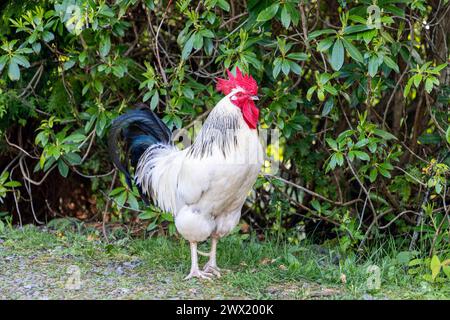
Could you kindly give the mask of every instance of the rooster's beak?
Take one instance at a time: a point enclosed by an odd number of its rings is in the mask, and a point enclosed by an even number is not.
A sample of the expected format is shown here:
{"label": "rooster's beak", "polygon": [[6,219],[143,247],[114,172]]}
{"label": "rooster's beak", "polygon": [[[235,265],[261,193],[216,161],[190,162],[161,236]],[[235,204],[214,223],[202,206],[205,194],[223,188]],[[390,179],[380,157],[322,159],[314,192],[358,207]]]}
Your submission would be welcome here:
{"label": "rooster's beak", "polygon": [[252,100],[259,100],[259,97],[255,95],[256,96],[252,96],[250,97],[251,99]]}

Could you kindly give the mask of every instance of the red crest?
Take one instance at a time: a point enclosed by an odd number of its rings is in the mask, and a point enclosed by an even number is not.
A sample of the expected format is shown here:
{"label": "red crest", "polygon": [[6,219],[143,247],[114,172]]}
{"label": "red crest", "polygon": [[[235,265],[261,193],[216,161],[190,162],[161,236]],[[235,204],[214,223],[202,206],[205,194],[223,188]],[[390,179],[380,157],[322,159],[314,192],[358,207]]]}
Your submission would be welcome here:
{"label": "red crest", "polygon": [[228,75],[229,80],[217,78],[217,82],[216,89],[221,92],[225,95],[227,95],[234,89],[239,87],[243,89],[247,94],[252,95],[257,95],[258,87],[256,82],[251,75],[243,75],[240,69],[236,66],[236,76],[233,75],[228,69],[226,70]]}

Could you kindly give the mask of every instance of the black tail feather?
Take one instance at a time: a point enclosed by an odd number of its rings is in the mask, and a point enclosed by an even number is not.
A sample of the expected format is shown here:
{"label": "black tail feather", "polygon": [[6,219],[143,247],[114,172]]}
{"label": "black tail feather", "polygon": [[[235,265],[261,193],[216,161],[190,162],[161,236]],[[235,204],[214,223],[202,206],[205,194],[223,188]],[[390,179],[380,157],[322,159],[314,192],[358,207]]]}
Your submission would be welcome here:
{"label": "black tail feather", "polygon": [[[108,139],[108,148],[112,161],[119,170],[124,173],[128,186],[132,189],[132,179],[129,170],[129,166],[136,166],[141,155],[152,145],[157,143],[170,144],[172,135],[169,129],[158,117],[155,113],[148,109],[138,109],[129,111],[115,119],[112,123]],[[120,159],[119,141],[122,137],[126,143],[125,161],[123,163]],[[148,204],[148,199],[143,195],[142,190],[138,187],[141,196]]]}

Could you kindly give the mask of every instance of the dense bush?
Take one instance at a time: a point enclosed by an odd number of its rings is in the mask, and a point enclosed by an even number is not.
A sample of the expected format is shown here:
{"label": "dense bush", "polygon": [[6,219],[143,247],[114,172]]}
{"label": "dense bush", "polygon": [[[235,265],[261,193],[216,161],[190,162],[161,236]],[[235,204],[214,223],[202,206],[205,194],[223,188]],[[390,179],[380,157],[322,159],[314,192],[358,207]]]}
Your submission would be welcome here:
{"label": "dense bush", "polygon": [[148,231],[167,224],[172,233],[171,216],[141,204],[135,189],[129,191],[109,161],[105,146],[105,135],[113,118],[139,103],[144,103],[159,114],[171,128],[192,127],[194,119],[203,118],[221,97],[214,89],[214,78],[223,75],[225,69],[237,66],[253,75],[260,85],[261,128],[279,128],[281,147],[269,146],[270,156],[281,159],[280,171],[273,176],[269,166],[260,178],[244,212],[244,220],[259,233],[283,236],[296,243],[302,239],[304,232],[320,239],[337,239],[343,251],[364,246],[391,233],[401,244],[412,249],[417,245],[442,257],[449,254],[449,203],[448,187],[450,130],[448,109],[449,99],[448,36],[450,29],[449,1],[399,0],[360,1],[254,0],[159,1],[147,0],[42,0],[23,2],[11,1],[1,4],[0,93],[1,167],[0,196],[4,201],[4,216],[14,215],[14,219],[46,221],[59,214],[127,222],[138,216],[149,221]]}

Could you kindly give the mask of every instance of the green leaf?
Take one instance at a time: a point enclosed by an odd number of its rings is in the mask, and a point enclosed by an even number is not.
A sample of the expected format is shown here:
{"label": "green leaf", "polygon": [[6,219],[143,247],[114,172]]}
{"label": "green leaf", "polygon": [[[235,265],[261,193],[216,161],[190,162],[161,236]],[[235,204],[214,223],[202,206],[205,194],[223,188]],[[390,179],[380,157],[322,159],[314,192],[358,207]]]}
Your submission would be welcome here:
{"label": "green leaf", "polygon": [[327,116],[331,111],[333,107],[334,103],[334,99],[330,98],[325,102],[322,112],[322,117]]}
{"label": "green leaf", "polygon": [[450,266],[446,265],[444,266],[443,264],[442,268],[444,273],[446,274],[447,278],[449,278],[450,280]]}
{"label": "green leaf", "polygon": [[300,66],[296,63],[292,61],[288,61],[290,66],[291,71],[298,75],[300,75],[302,70]]}
{"label": "green leaf", "polygon": [[151,109],[154,110],[157,106],[159,102],[159,94],[157,90],[155,90],[155,93],[152,98],[150,104]]}
{"label": "green leaf", "polygon": [[153,211],[148,210],[144,212],[139,214],[138,217],[139,219],[143,220],[147,220],[152,218],[155,217],[156,213],[157,212]]}
{"label": "green leaf", "polygon": [[324,39],[318,43],[317,48],[318,51],[323,52],[327,50],[332,46],[333,42],[333,38],[326,38]]}
{"label": "green leaf", "polygon": [[432,279],[434,280],[436,278],[440,271],[441,267],[441,263],[439,259],[436,255],[434,255],[431,260],[430,264],[430,268],[432,273]]}
{"label": "green leaf", "polygon": [[13,81],[16,81],[20,79],[20,70],[18,64],[13,62],[11,62],[9,63],[8,74],[9,78]]}
{"label": "green leaf", "polygon": [[327,92],[333,95],[337,95],[338,93],[337,89],[333,87],[333,86],[329,84],[325,84],[323,87]]}
{"label": "green leaf", "polygon": [[115,198],[116,203],[119,208],[123,207],[123,206],[125,203],[127,197],[127,193],[125,192],[121,192],[123,193],[120,193],[118,197]]}
{"label": "green leaf", "polygon": [[66,177],[67,177],[69,169],[69,167],[63,162],[65,161],[59,160],[58,163],[58,169],[61,175],[61,176]]}
{"label": "green leaf", "polygon": [[287,29],[288,29],[291,22],[291,17],[289,12],[286,6],[287,5],[283,6],[281,13],[281,21],[283,26]]}
{"label": "green leaf", "polygon": [[63,156],[64,159],[68,161],[71,165],[77,165],[81,164],[81,161],[82,159],[79,154],[75,153],[68,153]]}
{"label": "green leaf", "polygon": [[110,37],[109,35],[105,35],[101,37],[99,48],[99,52],[101,57],[106,57],[108,54],[111,48],[111,42]]}
{"label": "green leaf", "polygon": [[112,197],[126,190],[125,189],[124,187],[119,187],[117,188],[116,188],[110,192],[109,196]]}
{"label": "green leaf", "polygon": [[380,129],[374,129],[374,134],[386,140],[390,140],[394,139],[396,140],[397,138],[395,136],[388,132]]}
{"label": "green leaf", "polygon": [[321,35],[326,34],[336,34],[336,31],[333,29],[325,29],[321,30],[317,30],[310,33],[309,32],[308,39],[311,40]]}
{"label": "green leaf", "polygon": [[86,139],[86,136],[83,134],[79,133],[75,133],[70,135],[65,138],[64,138],[63,142],[70,142],[77,143],[82,141]]}
{"label": "green leaf", "polygon": [[389,171],[385,169],[380,166],[378,169],[379,173],[385,177],[387,178],[391,178],[391,175]]}
{"label": "green leaf", "polygon": [[338,165],[341,166],[343,165],[344,161],[344,157],[342,153],[341,152],[337,152],[339,153],[336,153],[336,160]]}
{"label": "green leaf", "polygon": [[329,167],[333,170],[335,169],[337,162],[336,158],[336,154],[333,154],[331,158],[330,157]]}
{"label": "green leaf", "polygon": [[195,37],[195,33],[193,33],[185,44],[182,51],[182,57],[181,55],[182,60],[186,60],[189,56],[193,48],[194,41]]}
{"label": "green leaf", "polygon": [[75,65],[76,61],[74,60],[68,60],[70,61],[66,61],[63,65],[63,68],[65,71],[70,69]]}
{"label": "green leaf", "polygon": [[335,140],[330,138],[326,138],[326,141],[330,147],[334,150],[338,150],[338,146],[336,141]]}
{"label": "green leaf", "polygon": [[369,155],[365,152],[357,150],[353,150],[354,153],[356,157],[363,161],[369,161],[370,159]]}
{"label": "green leaf", "polygon": [[399,263],[403,265],[407,265],[411,258],[411,252],[409,251],[402,251],[397,254],[397,258],[396,258]]}
{"label": "green leaf", "polygon": [[7,183],[3,184],[3,186],[11,188],[18,187],[20,187],[22,184],[20,182],[16,181],[8,181],[10,182],[5,182]]}
{"label": "green leaf", "polygon": [[218,0],[217,3],[218,6],[222,9],[227,12],[229,12],[230,8],[230,7],[229,3],[225,0]]}
{"label": "green leaf", "polygon": [[393,60],[388,56],[384,56],[383,59],[383,60],[386,65],[397,73],[399,73],[399,68],[396,62]]}
{"label": "green leaf", "polygon": [[410,78],[408,81],[406,86],[405,87],[403,95],[405,99],[407,97],[409,93],[412,86],[413,80],[413,78]]}
{"label": "green leaf", "polygon": [[374,55],[369,59],[368,70],[368,72],[371,77],[374,77],[377,73],[379,65],[378,57]]}
{"label": "green leaf", "polygon": [[290,69],[290,65],[288,60],[284,60],[282,63],[281,69],[282,67],[282,72],[287,76],[289,73]]}
{"label": "green leaf", "polygon": [[369,139],[365,138],[366,139],[359,140],[355,145],[356,148],[361,148],[365,146],[369,143]]}
{"label": "green leaf", "polygon": [[350,34],[365,31],[369,30],[369,26],[365,25],[351,25],[353,26],[349,26],[344,29],[344,34]]}
{"label": "green leaf", "polygon": [[376,180],[378,173],[378,171],[374,168],[370,171],[369,178],[370,182],[372,183]]}
{"label": "green leaf", "polygon": [[274,66],[273,71],[272,73],[274,78],[278,78],[277,77],[281,70],[281,59],[277,60],[274,61]]}
{"label": "green leaf", "polygon": [[0,56],[0,73],[1,73],[5,66],[8,61],[8,56],[6,55],[2,56]]}
{"label": "green leaf", "polygon": [[53,33],[49,31],[44,31],[42,34],[42,39],[47,43],[51,41],[55,38]]}
{"label": "green leaf", "polygon": [[450,126],[449,126],[446,131],[446,139],[447,143],[449,143],[450,145]]}
{"label": "green leaf", "polygon": [[314,92],[317,88],[317,86],[313,86],[308,89],[306,97],[308,101],[310,101]]}
{"label": "green leaf", "polygon": [[324,91],[322,88],[318,88],[317,92],[317,96],[319,100],[319,101],[323,101],[325,100],[325,96]]}
{"label": "green leaf", "polygon": [[423,77],[421,74],[417,74],[412,77],[413,81],[414,84],[416,88],[418,88]]}
{"label": "green leaf", "polygon": [[193,45],[194,49],[196,49],[197,50],[202,48],[203,46],[203,36],[199,33],[195,33]]}
{"label": "green leaf", "polygon": [[11,61],[26,68],[29,68],[30,66],[30,64],[27,58],[22,55],[17,54],[12,57]]}
{"label": "green leaf", "polygon": [[431,92],[433,88],[433,79],[431,78],[427,78],[425,82],[425,89],[427,93],[431,93]]}
{"label": "green leaf", "polygon": [[308,55],[305,53],[295,52],[297,53],[289,53],[287,56],[287,58],[299,61],[306,61],[308,59]]}
{"label": "green leaf", "polygon": [[341,39],[337,39],[334,44],[333,46],[330,63],[332,67],[335,71],[339,71],[341,68],[344,62],[344,49],[343,44]]}
{"label": "green leaf", "polygon": [[136,198],[133,194],[129,193],[128,196],[128,197],[127,201],[131,208],[135,210],[139,210],[139,204]]}
{"label": "green leaf", "polygon": [[280,3],[276,3],[268,7],[259,13],[257,20],[259,22],[263,22],[267,21],[271,19],[277,14],[279,7]]}
{"label": "green leaf", "polygon": [[342,40],[345,47],[350,56],[356,61],[363,63],[364,61],[363,55],[361,53],[352,43],[347,40],[348,39],[343,38]]}

